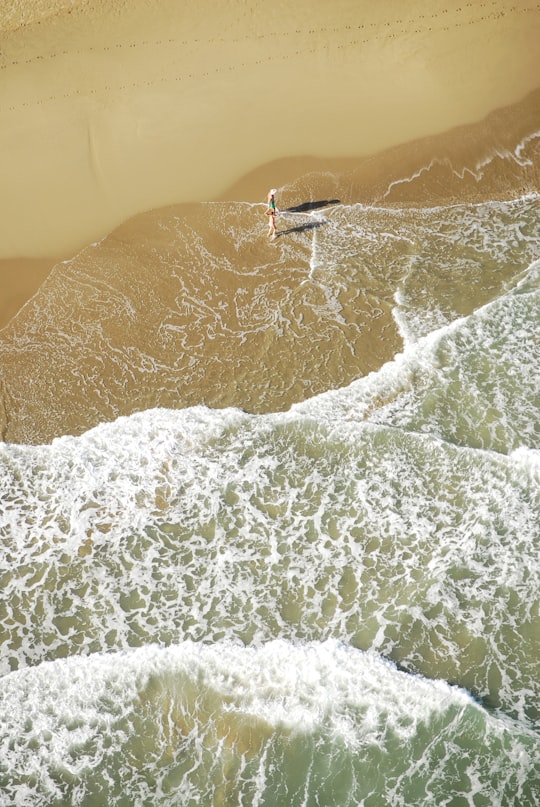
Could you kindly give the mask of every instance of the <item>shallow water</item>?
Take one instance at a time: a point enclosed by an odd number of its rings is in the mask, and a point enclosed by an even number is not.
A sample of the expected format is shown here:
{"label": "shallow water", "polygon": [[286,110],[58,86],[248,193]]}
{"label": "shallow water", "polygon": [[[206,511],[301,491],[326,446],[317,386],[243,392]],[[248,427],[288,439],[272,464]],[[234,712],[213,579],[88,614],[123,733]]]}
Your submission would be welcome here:
{"label": "shallow water", "polygon": [[[64,426],[66,410],[77,428],[45,445],[0,445],[0,573],[3,595],[0,607],[0,803],[24,805],[455,805],[536,805],[540,791],[539,684],[540,637],[538,556],[540,497],[538,196],[518,200],[427,209],[385,209],[343,204],[283,213],[281,225],[291,231],[271,245],[256,239],[262,211],[247,205],[202,205],[181,221],[174,210],[159,212],[136,244],[136,223],[56,269],[38,300],[49,333],[46,343],[31,316],[14,324],[9,357],[52,361],[63,345],[65,372],[53,389],[57,407],[46,410],[52,433]],[[178,405],[204,390],[224,408]],[[226,405],[250,385],[250,397],[241,408]],[[224,240],[199,238],[201,220]],[[21,423],[39,435],[28,410]]]}
{"label": "shallow water", "polygon": [[268,244],[263,204],[221,203],[162,209],[134,219],[103,241],[84,250],[74,259],[57,266],[38,294],[2,334],[0,356],[4,370],[0,422],[6,442],[42,443],[66,433],[78,434],[105,421],[154,407],[179,408],[202,404],[216,408],[235,406],[252,413],[285,411],[293,404],[347,384],[379,368],[415,340],[502,296],[517,283],[538,256],[538,196],[518,200],[441,208],[397,210],[327,202],[298,213],[298,205],[285,208],[279,217],[279,238]]}
{"label": "shallow water", "polygon": [[169,649],[150,647],[128,653],[57,662],[10,676],[2,693],[11,706],[6,728],[12,736],[3,766],[24,765],[24,772],[10,778],[23,794],[28,783],[40,782],[25,792],[39,791],[43,798],[19,803],[57,803],[58,793],[71,792],[74,803],[103,804],[350,804],[491,803],[533,803],[538,780],[531,772],[538,763],[538,739],[529,729],[506,719],[492,717],[459,689],[405,674],[373,654],[360,653],[334,641],[299,646],[279,640],[257,648],[186,643]]}

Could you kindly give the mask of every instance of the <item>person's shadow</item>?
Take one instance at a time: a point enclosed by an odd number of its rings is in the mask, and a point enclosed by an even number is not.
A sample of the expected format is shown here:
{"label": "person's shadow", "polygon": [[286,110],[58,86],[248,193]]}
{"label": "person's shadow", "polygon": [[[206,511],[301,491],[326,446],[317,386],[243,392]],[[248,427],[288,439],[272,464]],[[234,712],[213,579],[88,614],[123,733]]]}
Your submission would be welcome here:
{"label": "person's shadow", "polygon": [[276,237],[278,237],[289,234],[294,233],[299,233],[315,229],[324,225],[326,223],[321,221],[316,221],[302,224],[285,230],[280,230],[276,232]]}
{"label": "person's shadow", "polygon": [[[341,200],[335,199],[330,200],[324,200],[305,202],[299,205],[287,208],[281,213],[305,213],[332,205],[339,204]],[[297,226],[285,230],[277,231],[276,237],[293,233],[299,233],[315,229],[324,225],[325,222],[318,221],[306,222]]]}
{"label": "person's shadow", "polygon": [[340,203],[340,199],[334,199],[330,200],[326,200],[314,201],[305,202],[299,205],[288,208],[282,212],[286,213],[297,213],[308,212],[324,207],[326,207]]}

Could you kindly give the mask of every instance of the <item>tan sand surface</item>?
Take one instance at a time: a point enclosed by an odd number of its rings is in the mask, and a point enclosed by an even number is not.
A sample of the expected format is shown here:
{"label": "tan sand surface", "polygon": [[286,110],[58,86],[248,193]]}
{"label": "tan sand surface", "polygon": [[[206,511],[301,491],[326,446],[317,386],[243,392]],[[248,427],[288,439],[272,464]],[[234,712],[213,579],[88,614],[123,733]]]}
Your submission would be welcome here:
{"label": "tan sand surface", "polygon": [[[279,187],[279,207],[300,210],[334,205],[332,216],[348,227],[346,203],[364,202],[376,217],[380,208],[433,205],[519,196],[540,189],[540,5],[530,2],[413,0],[352,0],[258,3],[210,0],[9,0],[0,17],[0,279],[0,429],[3,440],[43,442],[149,406],[234,405],[255,412],[276,410],[377,369],[400,349],[401,341],[392,314],[396,277],[344,293],[337,281],[329,298],[312,275],[311,244],[315,225],[322,240],[329,238],[333,228],[312,221],[282,230],[273,259],[269,255],[259,210],[244,202],[262,202],[270,185]],[[332,300],[341,307],[343,319],[333,317]],[[215,206],[190,203],[220,199]],[[58,264],[56,255],[77,257]]]}
{"label": "tan sand surface", "polygon": [[393,0],[377,3],[370,0],[300,0],[267,4],[230,0],[54,0],[11,0],[3,10],[0,49],[0,172],[3,190],[0,200],[0,257],[37,257],[72,253],[105,234],[133,214],[170,203],[218,198],[243,177],[251,175],[254,184],[242,187],[249,198],[260,198],[267,189],[258,185],[257,167],[290,157],[341,158],[365,157],[397,145],[482,119],[492,110],[518,101],[537,86],[540,74],[540,7],[531,1]]}
{"label": "tan sand surface", "polygon": [[[390,206],[411,204],[418,206],[498,198],[505,199],[540,191],[540,136],[532,138],[530,133],[540,133],[540,89],[531,93],[521,102],[491,113],[480,123],[455,128],[445,133],[393,147],[368,158],[330,158],[298,157],[278,159],[258,167],[241,178],[221,195],[222,201],[257,200],[260,190],[275,184],[280,188],[279,201],[281,207],[329,199],[338,195],[342,203],[361,202],[365,204]],[[0,329],[6,326],[10,320],[37,291],[58,259],[0,258]],[[138,218],[138,226],[144,229],[143,218]],[[212,232],[205,232],[205,238],[212,239]]]}
{"label": "tan sand surface", "polygon": [[57,261],[51,258],[39,259],[8,259],[0,260],[0,276],[1,280],[0,301],[0,330],[4,327],[11,319],[38,290]]}
{"label": "tan sand surface", "polygon": [[[403,342],[395,317],[397,292],[431,310],[436,328],[441,316],[465,316],[495,298],[523,268],[519,258],[501,266],[479,243],[471,252],[458,226],[442,242],[436,234],[454,219],[453,202],[510,199],[514,205],[537,208],[537,195],[523,195],[540,189],[540,90],[521,103],[491,114],[481,123],[396,147],[364,161],[280,160],[256,170],[229,192],[246,197],[253,184],[267,188],[272,176],[278,178],[278,239],[268,242],[265,204],[226,200],[209,203],[184,203],[144,212],[132,218],[70,260],[58,264],[26,307],[0,332],[0,436],[10,442],[47,442],[62,434],[77,434],[102,422],[155,406],[176,408],[204,404],[212,407],[237,406],[254,413],[282,410],[326,390],[340,388],[376,370],[402,350]],[[519,242],[533,240],[528,223],[521,231],[519,219],[509,223]],[[350,204],[358,199],[374,200],[376,204]],[[437,223],[432,231],[425,223],[432,215]],[[475,206],[463,204],[465,219]]]}
{"label": "tan sand surface", "polygon": [[[269,244],[262,210],[244,203],[183,204],[135,216],[101,241],[81,251],[74,259],[57,265],[38,293],[0,334],[0,435],[6,442],[47,442],[62,434],[78,434],[99,423],[156,406],[176,408],[202,404],[216,408],[239,406],[252,413],[286,410],[293,403],[332,388],[338,388],[390,360],[402,346],[392,314],[394,303],[392,282],[366,276],[363,283],[346,288],[339,273],[321,276],[311,264],[313,234],[331,244],[337,230],[347,225],[349,208],[335,204],[314,218],[299,214],[280,221],[277,241]],[[326,216],[339,217],[340,225],[331,226]]]}
{"label": "tan sand surface", "polygon": [[387,207],[413,205],[417,207],[498,199],[512,199],[540,191],[540,87],[517,103],[491,112],[479,123],[454,127],[446,132],[401,144],[365,158],[283,158],[259,167],[242,178],[222,195],[222,200],[257,199],[253,189],[267,188],[274,184],[279,188],[280,204],[285,205],[298,203],[298,198],[313,201],[339,193],[341,202]]}

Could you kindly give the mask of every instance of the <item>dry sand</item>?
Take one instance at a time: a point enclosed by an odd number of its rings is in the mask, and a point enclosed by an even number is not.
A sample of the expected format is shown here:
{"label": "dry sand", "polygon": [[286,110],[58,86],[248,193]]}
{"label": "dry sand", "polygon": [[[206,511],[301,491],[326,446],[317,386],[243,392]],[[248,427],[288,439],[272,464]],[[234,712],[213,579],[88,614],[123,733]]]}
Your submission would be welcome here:
{"label": "dry sand", "polygon": [[[289,14],[275,4],[265,30],[258,12],[229,3],[245,27],[229,25],[222,10],[212,18],[183,8],[183,23],[171,4],[168,30],[164,31],[164,3],[86,4],[7,33],[12,63],[3,62],[4,92],[14,91],[6,117],[13,128],[1,129],[7,193],[3,196],[2,264],[4,318],[31,296],[48,272],[47,255],[69,254],[92,240],[74,259],[56,266],[31,300],[0,332],[0,435],[10,442],[46,442],[62,434],[78,434],[98,423],[154,406],[239,406],[251,412],[277,411],[324,391],[341,387],[389,361],[403,347],[393,314],[401,264],[400,239],[383,263],[394,268],[385,279],[365,272],[359,284],[321,288],[312,264],[313,228],[327,227],[322,221],[282,218],[286,229],[271,247],[264,234],[263,200],[270,185],[279,186],[278,207],[297,213],[330,205],[329,217],[345,224],[360,211],[349,203],[366,202],[363,212],[385,226],[386,206],[422,206],[516,197],[540,189],[540,89],[525,92],[532,81],[525,68],[537,59],[534,47],[523,56],[517,33],[538,29],[538,11],[515,5],[510,16],[499,3],[467,4],[449,16],[432,5],[409,7],[407,20],[388,2],[377,19],[341,2],[337,18],[305,17]],[[474,57],[491,59],[492,75],[477,69],[466,84],[463,65],[474,56],[470,32],[481,38]],[[466,300],[455,290],[460,316],[487,301],[482,287],[479,300],[468,286]],[[197,204],[185,199],[243,200],[235,203]],[[399,99],[391,79],[402,74]],[[515,51],[507,72],[507,47]],[[27,82],[24,96],[14,77]],[[500,107],[506,92],[513,103]]]}
{"label": "dry sand", "polygon": [[[537,86],[540,74],[540,9],[533,2],[439,0],[387,1],[354,0],[247,3],[243,0],[81,0],[48,2],[12,0],[2,12],[0,166],[3,190],[0,201],[0,258],[66,255],[101,237],[134,213],[171,203],[217,198],[259,166],[289,157],[348,158],[367,156],[399,144],[482,119],[490,111],[518,101]],[[261,198],[267,189],[253,183],[248,197]]]}
{"label": "dry sand", "polygon": [[[217,199],[262,199],[269,185],[290,185],[309,170],[349,171],[351,195],[362,201],[404,202],[411,186],[398,181],[418,169],[419,150],[429,155],[434,135],[481,120],[493,110],[519,101],[537,85],[540,74],[540,6],[530,2],[395,1],[338,0],[330,6],[321,0],[258,4],[235,0],[7,0],[0,15],[0,172],[3,192],[0,198],[0,329],[37,290],[58,255],[68,257],[138,212],[181,201]],[[528,118],[540,119],[539,94],[528,95]],[[452,155],[465,166],[475,155]],[[523,119],[523,109],[500,127]],[[529,176],[524,192],[538,180]],[[527,120],[528,132],[534,129],[534,120]],[[383,196],[393,181],[391,196]]]}

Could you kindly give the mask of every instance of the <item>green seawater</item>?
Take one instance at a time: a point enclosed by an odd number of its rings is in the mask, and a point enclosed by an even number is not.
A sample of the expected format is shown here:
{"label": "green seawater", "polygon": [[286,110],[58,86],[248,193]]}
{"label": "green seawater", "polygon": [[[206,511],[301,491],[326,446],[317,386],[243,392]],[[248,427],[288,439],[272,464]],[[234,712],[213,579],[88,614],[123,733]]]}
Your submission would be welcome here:
{"label": "green seawater", "polygon": [[[539,675],[540,641],[540,463],[538,302],[540,268],[530,252],[538,221],[532,201],[518,206],[523,237],[504,238],[504,223],[514,208],[451,210],[429,216],[409,211],[423,248],[399,247],[400,260],[415,258],[396,298],[396,314],[407,337],[404,352],[368,376],[277,413],[252,415],[237,409],[149,409],[40,446],[0,445],[0,807],[134,806],[411,807],[533,807],[540,803]],[[335,265],[336,226],[331,239],[317,229],[317,270]],[[347,237],[339,282],[355,283],[353,249]],[[474,300],[459,304],[459,291],[475,254]],[[334,214],[347,217],[365,240],[367,212],[353,208]],[[471,215],[468,246],[457,239],[465,215]],[[438,262],[437,279],[428,287],[424,277],[430,262]],[[414,283],[427,287],[421,305],[412,306]],[[484,274],[479,265],[479,215],[483,229]],[[400,235],[396,215],[386,248]],[[455,252],[441,245],[450,238]]]}

